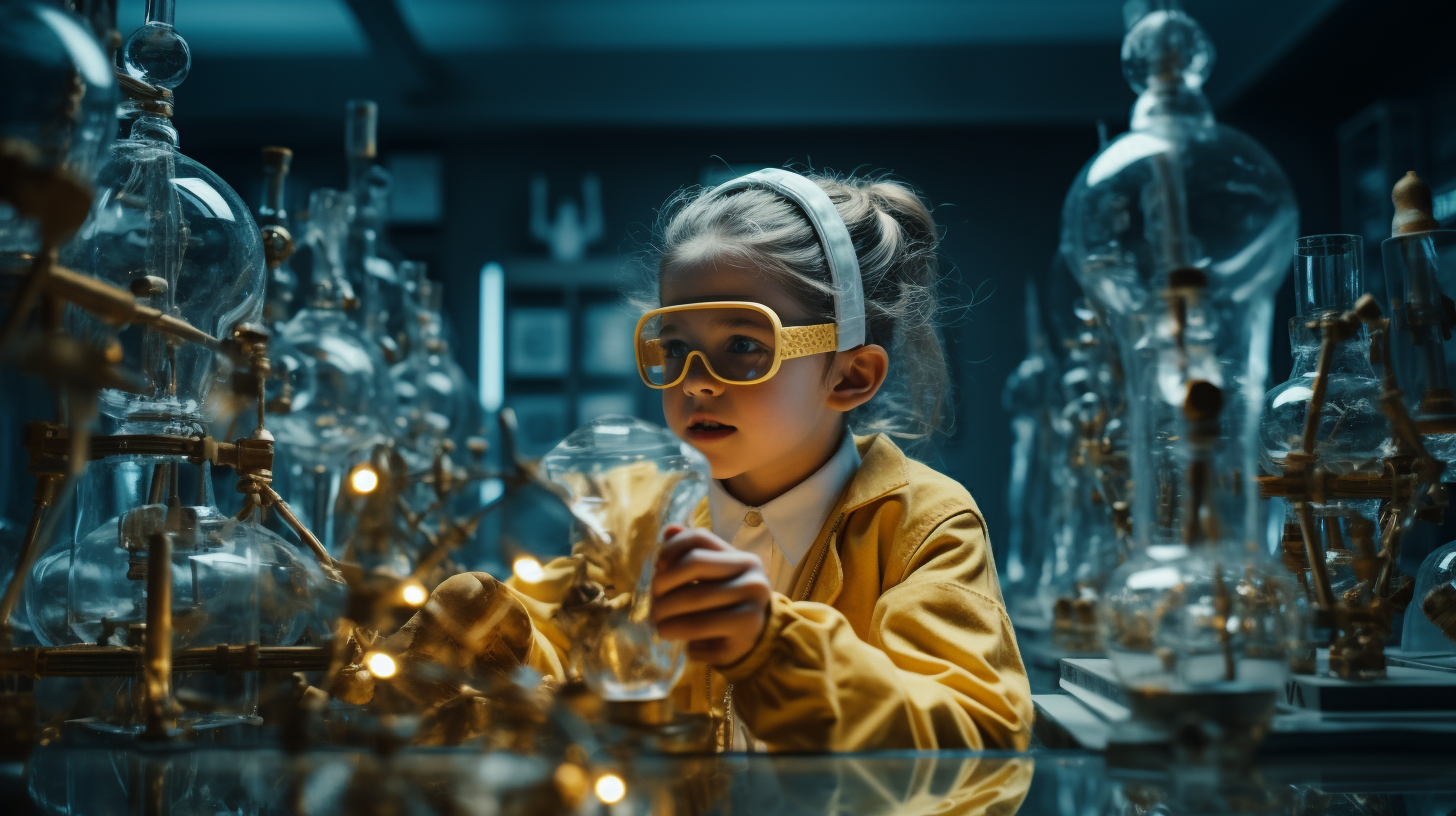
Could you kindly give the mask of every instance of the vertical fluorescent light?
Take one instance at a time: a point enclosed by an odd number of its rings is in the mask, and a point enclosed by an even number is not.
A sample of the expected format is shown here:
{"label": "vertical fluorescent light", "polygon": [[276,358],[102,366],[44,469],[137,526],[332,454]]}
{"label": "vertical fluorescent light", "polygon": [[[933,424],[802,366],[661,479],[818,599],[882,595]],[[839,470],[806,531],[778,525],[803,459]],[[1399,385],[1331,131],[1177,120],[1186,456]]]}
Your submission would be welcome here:
{"label": "vertical fluorescent light", "polygon": [[[480,403],[487,414],[493,414],[501,409],[504,403],[505,375],[504,369],[505,303],[504,271],[500,264],[493,262],[484,265],[480,271],[479,360],[478,380]],[[503,483],[497,479],[486,479],[481,482],[481,501],[488,504],[503,493]]]}
{"label": "vertical fluorescent light", "polygon": [[498,263],[492,262],[483,266],[480,275],[480,343],[479,376],[480,401],[487,412],[496,412],[502,407],[504,399],[504,352],[505,312],[504,271]]}

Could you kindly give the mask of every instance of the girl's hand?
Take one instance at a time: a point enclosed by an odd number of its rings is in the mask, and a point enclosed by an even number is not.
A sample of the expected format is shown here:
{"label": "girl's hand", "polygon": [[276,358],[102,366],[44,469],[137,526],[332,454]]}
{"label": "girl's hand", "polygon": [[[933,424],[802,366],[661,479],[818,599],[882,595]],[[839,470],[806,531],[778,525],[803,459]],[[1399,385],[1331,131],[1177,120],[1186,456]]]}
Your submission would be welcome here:
{"label": "girl's hand", "polygon": [[663,639],[687,641],[687,656],[714,666],[730,665],[745,656],[754,647],[766,626],[772,591],[759,557],[736,549],[708,530],[671,525],[664,530],[664,543],[658,559],[652,586],[653,605],[652,619]]}

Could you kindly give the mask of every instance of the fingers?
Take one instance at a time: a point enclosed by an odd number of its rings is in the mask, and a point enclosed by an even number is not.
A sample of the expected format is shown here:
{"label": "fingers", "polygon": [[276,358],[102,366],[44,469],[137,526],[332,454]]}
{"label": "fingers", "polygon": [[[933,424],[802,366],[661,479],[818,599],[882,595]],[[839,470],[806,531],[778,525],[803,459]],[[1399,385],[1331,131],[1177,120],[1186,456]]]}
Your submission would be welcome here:
{"label": "fingers", "polygon": [[728,551],[718,551],[696,548],[665,567],[660,567],[653,577],[652,592],[654,597],[660,597],[680,587],[695,582],[720,581],[734,578],[759,565],[758,559],[754,555],[734,550]]}
{"label": "fingers", "polygon": [[734,661],[722,659],[734,650],[728,638],[713,638],[689,642],[686,647],[686,652],[689,659],[712,665],[723,665]]}
{"label": "fingers", "polygon": [[762,628],[765,617],[764,603],[754,600],[747,600],[729,607],[682,615],[657,623],[659,635],[668,640],[683,640],[691,642],[721,638],[734,642],[742,639],[747,634],[755,638]]}
{"label": "fingers", "polygon": [[671,525],[668,530],[677,528],[677,532],[665,537],[663,545],[658,556],[658,570],[670,565],[687,553],[696,549],[703,549],[719,551],[737,551],[709,530],[698,528],[683,528],[679,525]]}
{"label": "fingers", "polygon": [[683,586],[669,593],[655,597],[652,606],[652,620],[657,623],[685,615],[733,606],[746,601],[755,601],[760,606],[766,606],[772,594],[761,574],[749,571],[729,580]]}

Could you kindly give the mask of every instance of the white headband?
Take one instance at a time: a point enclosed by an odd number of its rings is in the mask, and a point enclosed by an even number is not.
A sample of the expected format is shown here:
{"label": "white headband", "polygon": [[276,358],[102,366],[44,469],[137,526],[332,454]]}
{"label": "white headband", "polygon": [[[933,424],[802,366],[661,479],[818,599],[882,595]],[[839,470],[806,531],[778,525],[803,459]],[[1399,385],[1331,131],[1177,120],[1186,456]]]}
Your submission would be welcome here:
{"label": "white headband", "polygon": [[865,315],[861,275],[852,240],[847,227],[827,193],[811,180],[787,170],[769,168],[748,174],[720,185],[711,192],[713,196],[739,189],[757,186],[767,187],[791,199],[806,213],[823,247],[833,281],[837,331],[838,351],[846,351],[865,344]]}

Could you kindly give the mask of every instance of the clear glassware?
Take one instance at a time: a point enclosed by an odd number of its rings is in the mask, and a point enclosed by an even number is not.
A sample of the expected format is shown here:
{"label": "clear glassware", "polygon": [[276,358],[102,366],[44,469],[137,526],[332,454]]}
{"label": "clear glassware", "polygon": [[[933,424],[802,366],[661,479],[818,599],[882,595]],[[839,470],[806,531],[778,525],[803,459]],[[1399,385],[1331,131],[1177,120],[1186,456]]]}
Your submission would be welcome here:
{"label": "clear glassware", "polygon": [[376,347],[347,311],[358,301],[342,272],[342,250],[353,200],[348,194],[321,188],[310,195],[310,216],[300,250],[300,267],[306,267],[312,279],[313,294],[307,304],[281,328],[282,338],[298,351],[303,370],[297,373],[298,386],[294,394],[290,413],[276,421],[273,430],[279,441],[311,464],[334,465],[344,456],[374,443],[382,433],[377,404],[388,393],[386,369]]}
{"label": "clear glassware", "polygon": [[[1302,237],[1297,242],[1295,259],[1296,293],[1296,316],[1288,322],[1294,363],[1290,378],[1267,393],[1260,432],[1263,465],[1270,474],[1281,475],[1291,466],[1289,455],[1301,453],[1310,400],[1313,396],[1322,334],[1319,323],[1353,309],[1364,284],[1362,274],[1363,240],[1357,235],[1319,235]],[[1337,342],[1333,353],[1313,452],[1323,469],[1339,475],[1363,472],[1380,473],[1385,458],[1395,453],[1388,421],[1379,407],[1382,385],[1369,361],[1370,341],[1363,325],[1356,333]]]}
{"label": "clear glassware", "polygon": [[[1110,321],[1127,376],[1129,454],[1134,493],[1131,509],[1136,553],[1109,578],[1099,611],[1099,625],[1115,671],[1138,700],[1181,691],[1203,695],[1254,691],[1270,713],[1287,673],[1285,657],[1292,594],[1258,542],[1262,535],[1257,487],[1257,447],[1274,293],[1287,270],[1287,248],[1294,242],[1298,208],[1279,165],[1252,139],[1215,121],[1201,87],[1212,64],[1213,47],[1197,23],[1170,2],[1128,4],[1129,30],[1123,44],[1123,69],[1138,96],[1130,131],[1112,141],[1087,164],[1068,193],[1063,212],[1062,250],[1084,289]],[[1164,714],[1153,706],[1144,712],[1154,721]]]}
{"label": "clear glassware", "polygon": [[1119,418],[1124,401],[1120,376],[1112,362],[1114,349],[1095,312],[1080,298],[1072,310],[1081,329],[1069,340],[1059,387],[1058,415],[1054,423],[1060,430],[1063,447],[1057,454],[1056,503],[1061,506],[1053,541],[1057,551],[1050,561],[1041,586],[1052,609],[1052,646],[1063,653],[1080,654],[1101,651],[1096,621],[1097,600],[1109,576],[1126,557],[1125,512],[1126,508],[1125,455],[1118,440],[1123,425]]}
{"label": "clear glassware", "polygon": [[1456,321],[1456,230],[1433,229],[1394,236],[1382,242],[1382,255],[1387,289],[1393,305],[1391,351],[1397,370],[1398,380],[1428,451],[1447,465],[1448,475],[1456,465],[1456,404],[1451,385],[1456,355],[1447,352],[1448,337]]}
{"label": "clear glassware", "polygon": [[269,427],[290,463],[289,482],[294,492],[284,497],[330,551],[338,544],[332,521],[343,474],[351,457],[367,456],[367,451],[386,436],[384,427],[380,402],[392,402],[388,369],[376,345],[349,313],[359,302],[343,271],[343,256],[353,204],[351,195],[323,188],[310,194],[310,217],[298,250],[296,269],[311,280],[312,297],[279,331],[291,354],[276,361],[291,390],[289,411],[270,420]]}
{"label": "clear glassware", "polygon": [[415,312],[417,342],[410,344],[410,354],[405,360],[392,367],[390,372],[400,409],[398,422],[404,444],[420,456],[432,457],[443,441],[450,440],[463,452],[466,439],[473,431],[471,420],[472,388],[463,370],[451,354],[440,316],[443,303],[443,286],[425,278],[423,264],[405,261],[401,266],[408,276],[416,279],[421,302]]}
{"label": "clear glassware", "polygon": [[298,278],[292,269],[291,257],[295,249],[295,241],[286,204],[286,179],[291,167],[292,151],[282,147],[265,147],[262,151],[262,162],[265,178],[263,200],[257,211],[258,222],[263,236],[265,263],[268,275],[263,318],[270,330],[275,330],[292,317],[297,307]]}
{"label": "clear glassware", "polygon": [[1008,378],[1002,393],[1003,408],[1010,414],[1013,435],[1012,468],[1008,492],[1008,507],[1011,514],[1005,563],[1000,573],[1003,595],[1007,599],[1009,615],[1017,625],[1034,630],[1044,630],[1049,624],[1045,610],[1038,606],[1033,590],[1039,581],[1044,557],[1047,530],[1042,522],[1051,499],[1047,491],[1047,438],[1052,432],[1050,419],[1047,414],[1051,401],[1057,363],[1041,314],[1041,299],[1034,281],[1027,278],[1025,307],[1027,355]]}
{"label": "clear glassware", "polygon": [[1410,656],[1456,655],[1456,540],[1435,550],[1423,562],[1416,576],[1414,598],[1406,611],[1401,644],[1402,651]]}
{"label": "clear glassware", "polygon": [[388,240],[387,227],[392,176],[377,163],[378,105],[371,100],[350,100],[346,107],[346,154],[348,162],[348,190],[356,204],[350,224],[347,264],[349,278],[359,290],[361,299],[361,322],[380,345],[387,362],[394,365],[409,356],[412,311],[409,307],[414,282],[401,268],[404,259]]}
{"label": "clear glassware", "polygon": [[[149,2],[148,23],[134,33],[125,46],[126,70],[134,79],[151,84],[148,98],[129,98],[123,106],[127,136],[111,144],[109,159],[98,174],[96,195],[87,222],[61,256],[67,266],[136,293],[146,304],[218,338],[225,338],[234,325],[261,318],[265,277],[260,234],[247,205],[220,177],[178,151],[178,133],[171,121],[170,91],[185,78],[190,61],[185,43],[171,26],[172,4],[166,0]],[[152,374],[151,387],[139,395],[110,390],[101,392],[101,409],[115,419],[138,414],[188,421],[210,419],[204,397],[220,374],[222,360],[209,349],[193,342],[174,346],[160,331],[125,332],[121,337],[128,356]]]}
{"label": "clear glassware", "polygon": [[[65,556],[54,550],[37,563],[27,584],[26,606],[42,624],[36,632],[44,644],[140,645],[148,620],[146,595],[151,547],[159,535],[171,540],[172,641],[174,649],[293,644],[318,603],[323,574],[315,561],[251,519],[239,521],[217,509],[209,465],[175,454],[130,454],[107,457],[91,464],[78,490],[78,533]],[[222,180],[177,151],[177,134],[159,90],[175,87],[186,75],[187,48],[171,27],[171,3],[149,2],[147,23],[128,42],[126,67],[139,88],[127,104],[128,136],[113,145],[88,221],[67,250],[76,268],[133,292],[155,308],[217,338],[228,338],[235,324],[261,316],[264,263],[258,229],[247,207]],[[212,349],[198,343],[177,343],[155,330],[140,327],[120,334],[150,385],[142,394],[102,391],[102,410],[118,421],[116,436],[152,437],[201,438],[212,406],[209,396],[224,368]],[[255,673],[178,672],[174,680],[184,724],[199,728],[250,719],[258,705]],[[96,708],[68,713],[91,718],[95,727],[133,732],[142,726],[140,678],[96,679],[95,693],[81,697]],[[58,602],[65,606],[64,628],[53,611]]]}
{"label": "clear glassware", "polygon": [[[1456,230],[1421,228],[1436,225],[1430,217],[1429,189],[1411,175],[1396,187],[1396,234],[1381,243],[1386,283],[1393,304],[1391,349],[1400,383],[1428,452],[1446,464],[1446,480],[1456,465],[1456,403],[1451,394],[1452,356],[1445,347],[1456,319]],[[1425,558],[1417,572],[1413,599],[1405,614],[1402,650],[1410,654],[1456,654],[1456,541],[1438,548]],[[1402,209],[1415,205],[1425,221],[1402,225]],[[1402,201],[1402,196],[1420,195],[1425,201]]]}
{"label": "clear glassware", "polygon": [[[72,179],[89,188],[116,132],[117,84],[109,58],[84,21],[54,3],[8,0],[0,5],[0,75],[12,79],[0,102],[0,140],[7,141],[6,173],[19,172],[19,165],[38,172],[62,167]],[[21,263],[40,248],[42,239],[37,221],[20,215],[10,202],[0,200],[0,262],[6,266]]]}
{"label": "clear glassware", "polygon": [[665,429],[632,417],[608,416],[594,421],[573,432],[541,460],[545,476],[566,491],[580,536],[572,553],[580,559],[576,594],[591,601],[564,610],[571,619],[575,662],[587,682],[607,700],[664,700],[684,669],[683,643],[660,640],[650,619],[650,586],[663,527],[671,523],[683,523],[705,498],[711,473],[704,457]]}

